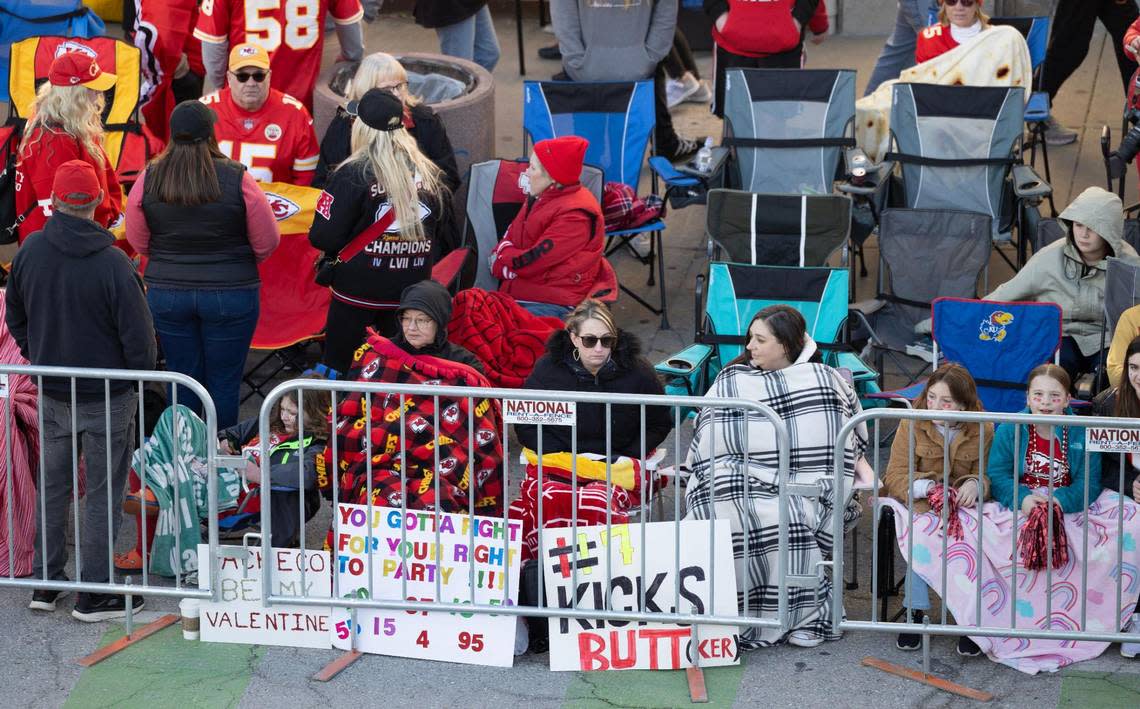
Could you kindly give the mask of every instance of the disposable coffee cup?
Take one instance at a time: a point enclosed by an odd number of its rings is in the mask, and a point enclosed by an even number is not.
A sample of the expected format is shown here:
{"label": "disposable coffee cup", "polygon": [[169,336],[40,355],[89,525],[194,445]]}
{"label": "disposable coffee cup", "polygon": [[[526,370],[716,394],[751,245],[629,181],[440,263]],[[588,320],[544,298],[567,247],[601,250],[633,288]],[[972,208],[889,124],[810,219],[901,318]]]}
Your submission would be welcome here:
{"label": "disposable coffee cup", "polygon": [[197,599],[185,598],[180,601],[179,606],[181,614],[182,632],[185,640],[199,640],[200,636],[200,601]]}

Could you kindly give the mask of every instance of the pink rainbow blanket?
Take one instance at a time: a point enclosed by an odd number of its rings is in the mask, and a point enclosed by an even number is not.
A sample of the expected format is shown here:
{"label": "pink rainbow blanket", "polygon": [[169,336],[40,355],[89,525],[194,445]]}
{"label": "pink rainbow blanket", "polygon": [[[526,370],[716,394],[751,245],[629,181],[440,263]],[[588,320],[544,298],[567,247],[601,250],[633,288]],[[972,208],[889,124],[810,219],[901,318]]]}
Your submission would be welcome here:
{"label": "pink rainbow blanket", "polygon": [[[946,555],[949,571],[944,602],[960,626],[1009,628],[1014,621],[1017,628],[1081,629],[1082,608],[1086,614],[1085,630],[1111,632],[1124,627],[1134,608],[1140,588],[1140,507],[1126,497],[1122,509],[1116,492],[1104,490],[1086,512],[1063,515],[1069,543],[1069,562],[1053,572],[1051,590],[1045,570],[1028,572],[1013,553],[1013,513],[994,501],[983,505],[982,526],[983,559],[977,559],[978,520],[975,508],[959,510],[965,536],[963,540],[948,539]],[[992,660],[1029,674],[1057,669],[1101,655],[1109,643],[970,636]],[[914,516],[913,569],[938,595],[942,587],[943,532],[939,517],[934,512]],[[908,557],[909,523],[906,508],[891,498],[881,500],[894,509],[897,540],[905,563]],[[1123,513],[1123,557],[1117,562],[1117,533],[1121,508]],[[982,584],[980,623],[976,623],[978,573]],[[1116,607],[1116,578],[1121,577],[1120,607]],[[1087,593],[1082,593],[1082,567],[1087,567]],[[1087,555],[1083,544],[1086,519],[1088,527]],[[1027,516],[1018,514],[1019,536]],[[1047,595],[1052,595],[1051,615],[1047,616]],[[1018,581],[1013,589],[1015,565]]]}

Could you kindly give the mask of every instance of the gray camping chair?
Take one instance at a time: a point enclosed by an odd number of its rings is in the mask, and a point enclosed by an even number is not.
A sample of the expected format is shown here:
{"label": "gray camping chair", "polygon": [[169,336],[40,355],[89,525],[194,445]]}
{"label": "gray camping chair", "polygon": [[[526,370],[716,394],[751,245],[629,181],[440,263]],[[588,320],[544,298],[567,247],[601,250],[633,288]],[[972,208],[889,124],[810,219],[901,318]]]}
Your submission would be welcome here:
{"label": "gray camping chair", "polygon": [[[1101,350],[1106,349],[1114,334],[1120,318],[1124,311],[1136,305],[1140,305],[1140,268],[1115,258],[1110,257],[1107,262],[1108,266],[1106,276],[1104,310],[1104,325],[1102,331]],[[1096,391],[1108,386],[1106,368],[1101,368],[1096,381]]]}
{"label": "gray camping chair", "polygon": [[[999,254],[1016,270],[1024,263],[1029,243],[1040,219],[1038,204],[1053,190],[1032,168],[1021,163],[1025,90],[1019,87],[975,87],[901,83],[894,85],[890,123],[892,149],[884,158],[901,164],[900,194],[892,196],[892,203],[914,209],[963,210],[990,215],[992,239]],[[1017,253],[1012,261],[998,246],[1012,243]]]}
{"label": "gray camping chair", "polygon": [[[524,160],[494,159],[471,165],[468,180],[469,187],[466,206],[468,243],[475,245],[477,267],[474,286],[489,291],[497,290],[499,282],[490,272],[488,258],[518,212],[526,198],[518,184],[519,175],[526,169],[528,162]],[[583,165],[580,181],[601,203],[604,178],[602,171],[595,166]]]}
{"label": "gray camping chair", "polygon": [[841,265],[847,265],[846,247],[850,229],[852,203],[849,197],[838,195],[760,194],[736,190],[714,189],[709,192],[706,219],[709,259],[715,261],[726,261],[755,265],[806,266],[826,266],[836,252],[841,252]]}
{"label": "gray camping chair", "polygon": [[926,360],[924,347],[916,341],[914,326],[931,315],[931,302],[939,296],[976,299],[987,290],[987,271],[991,246],[991,218],[983,214],[950,210],[888,209],[882,215],[879,236],[880,262],[877,297],[869,303],[856,304],[852,307],[869,332],[875,370],[883,372],[884,356],[889,356],[912,383],[926,367],[907,366],[904,356],[908,355]]}

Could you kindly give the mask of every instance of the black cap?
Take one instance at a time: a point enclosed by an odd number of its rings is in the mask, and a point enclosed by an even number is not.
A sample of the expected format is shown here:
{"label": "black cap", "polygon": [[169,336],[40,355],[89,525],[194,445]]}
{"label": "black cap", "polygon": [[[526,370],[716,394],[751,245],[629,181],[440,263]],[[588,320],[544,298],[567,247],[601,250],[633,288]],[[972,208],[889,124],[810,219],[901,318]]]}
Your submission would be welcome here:
{"label": "black cap", "polygon": [[349,114],[358,117],[368,126],[380,131],[392,131],[403,127],[403,119],[404,109],[403,102],[391,92],[381,89],[369,89],[358,101],[350,101],[345,108]]}
{"label": "black cap", "polygon": [[180,103],[175,107],[171,115],[170,122],[171,135],[174,142],[182,144],[191,144],[206,141],[213,133],[213,126],[217,119],[215,112],[198,100],[188,100]]}

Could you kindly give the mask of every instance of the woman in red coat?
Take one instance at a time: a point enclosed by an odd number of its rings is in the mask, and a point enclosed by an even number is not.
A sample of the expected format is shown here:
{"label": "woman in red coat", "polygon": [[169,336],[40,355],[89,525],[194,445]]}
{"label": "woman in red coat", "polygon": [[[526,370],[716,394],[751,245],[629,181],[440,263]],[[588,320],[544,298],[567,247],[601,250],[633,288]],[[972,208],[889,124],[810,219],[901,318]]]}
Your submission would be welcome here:
{"label": "woman in red coat", "polygon": [[511,296],[534,315],[561,317],[589,296],[603,300],[616,293],[617,283],[613,270],[603,256],[605,226],[601,207],[592,193],[580,184],[579,179],[588,142],[578,136],[565,136],[537,142],[522,181],[528,198],[490,258],[491,272],[502,281],[499,290]]}
{"label": "woman in red coat", "polygon": [[937,23],[926,28],[919,33],[916,46],[916,62],[921,63],[936,57],[975,37],[983,31],[989,28],[989,18],[982,10],[982,0],[940,0]]}
{"label": "woman in red coat", "polygon": [[94,58],[82,52],[67,52],[56,58],[51,65],[47,81],[39,89],[20,149],[15,175],[16,187],[15,203],[17,215],[24,215],[18,233],[20,243],[30,234],[41,229],[51,213],[51,187],[57,167],[70,160],[83,160],[95,168],[104,197],[93,217],[101,226],[109,227],[119,219],[122,208],[122,192],[114,170],[104,150],[101,116],[105,103],[103,92],[114,86],[117,77],[100,69]]}

